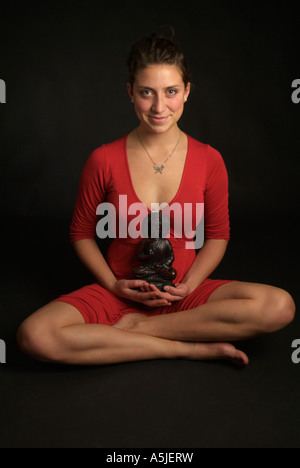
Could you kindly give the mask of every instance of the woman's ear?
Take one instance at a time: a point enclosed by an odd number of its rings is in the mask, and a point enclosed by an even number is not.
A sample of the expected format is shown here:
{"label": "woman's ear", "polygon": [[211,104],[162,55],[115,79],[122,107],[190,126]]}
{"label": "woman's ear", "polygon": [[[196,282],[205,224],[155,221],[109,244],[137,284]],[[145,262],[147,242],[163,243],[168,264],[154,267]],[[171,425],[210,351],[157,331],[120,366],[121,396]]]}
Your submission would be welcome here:
{"label": "woman's ear", "polygon": [[133,101],[133,88],[131,84],[129,83],[127,83],[127,91],[129,96],[131,100],[132,103]]}
{"label": "woman's ear", "polygon": [[186,102],[190,93],[191,85],[191,84],[192,83],[188,82],[185,89],[184,96],[184,101]]}

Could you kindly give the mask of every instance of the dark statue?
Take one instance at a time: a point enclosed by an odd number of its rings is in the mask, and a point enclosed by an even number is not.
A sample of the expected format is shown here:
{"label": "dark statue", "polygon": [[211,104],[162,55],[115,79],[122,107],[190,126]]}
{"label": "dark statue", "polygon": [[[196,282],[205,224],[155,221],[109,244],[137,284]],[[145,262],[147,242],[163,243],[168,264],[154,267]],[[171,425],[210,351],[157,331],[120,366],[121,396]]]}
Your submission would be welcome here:
{"label": "dark statue", "polygon": [[[138,266],[132,269],[133,277],[155,285],[160,291],[164,291],[164,286],[175,286],[172,281],[176,278],[177,274],[176,270],[172,266],[174,259],[174,254],[172,246],[169,240],[162,237],[163,229],[162,230],[163,221],[161,212],[155,212],[155,214],[148,215],[148,235],[153,237],[143,238],[138,246],[136,256],[141,264]],[[156,236],[152,236],[154,232]]]}

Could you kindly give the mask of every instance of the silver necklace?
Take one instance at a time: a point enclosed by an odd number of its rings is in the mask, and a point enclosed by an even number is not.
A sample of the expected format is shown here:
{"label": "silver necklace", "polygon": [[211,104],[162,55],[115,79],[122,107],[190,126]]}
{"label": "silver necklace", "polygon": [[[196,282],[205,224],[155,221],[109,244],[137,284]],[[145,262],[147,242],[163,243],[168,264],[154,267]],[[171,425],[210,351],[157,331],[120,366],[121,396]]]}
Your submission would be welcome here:
{"label": "silver necklace", "polygon": [[166,162],[169,160],[175,151],[179,143],[181,137],[181,133],[182,133],[180,130],[180,135],[178,140],[173,150],[167,158],[163,163],[163,164],[159,166],[152,158],[147,149],[144,145],[140,137],[138,130],[137,131],[138,138],[142,146],[145,150],[151,161],[152,161],[154,170],[155,170],[155,174],[157,173],[162,174],[163,171],[165,167]]}

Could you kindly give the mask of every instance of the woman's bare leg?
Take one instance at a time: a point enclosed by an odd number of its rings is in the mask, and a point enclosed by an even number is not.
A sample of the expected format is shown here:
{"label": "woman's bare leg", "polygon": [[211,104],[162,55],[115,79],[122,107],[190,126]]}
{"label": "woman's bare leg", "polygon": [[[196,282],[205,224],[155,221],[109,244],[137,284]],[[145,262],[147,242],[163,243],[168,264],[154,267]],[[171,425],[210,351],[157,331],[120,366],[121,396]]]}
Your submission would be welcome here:
{"label": "woman's bare leg", "polygon": [[228,343],[199,343],[183,342],[159,338],[143,334],[125,331],[117,328],[104,325],[92,324],[85,324],[82,316],[78,310],[71,305],[61,302],[52,302],[39,310],[25,320],[18,330],[17,339],[22,351],[41,361],[83,365],[111,364],[116,363],[155,359],[174,359],[178,358],[196,360],[227,359],[238,365],[245,365],[249,362],[247,356]]}
{"label": "woman's bare leg", "polygon": [[141,314],[134,314],[126,316],[116,326],[123,329],[162,338],[175,340],[204,342],[213,341],[233,341],[247,339],[261,334],[274,332],[286,326],[293,320],[295,312],[295,305],[293,300],[287,292],[281,289],[261,284],[237,282],[232,282],[221,286],[213,293],[207,303],[190,310],[164,315],[146,317]]}

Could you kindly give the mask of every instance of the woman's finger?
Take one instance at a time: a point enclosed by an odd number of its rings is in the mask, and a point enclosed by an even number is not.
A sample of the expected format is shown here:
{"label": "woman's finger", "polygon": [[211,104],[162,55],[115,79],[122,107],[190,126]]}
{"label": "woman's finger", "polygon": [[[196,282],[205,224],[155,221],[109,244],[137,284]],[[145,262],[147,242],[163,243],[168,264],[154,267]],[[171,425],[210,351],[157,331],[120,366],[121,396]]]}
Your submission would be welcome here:
{"label": "woman's finger", "polygon": [[126,280],[126,286],[127,288],[132,289],[144,287],[148,285],[148,283],[144,281],[140,280],[136,280],[132,279],[134,280]]}
{"label": "woman's finger", "polygon": [[143,303],[146,301],[150,300],[152,301],[156,300],[160,300],[164,299],[162,298],[154,291],[148,291],[144,292],[139,290],[128,289],[127,292],[129,298],[137,302],[139,302]]}
{"label": "woman's finger", "polygon": [[169,306],[172,304],[166,300],[158,299],[150,299],[152,300],[147,300],[143,302],[143,304],[151,308],[155,308],[160,307]]}

